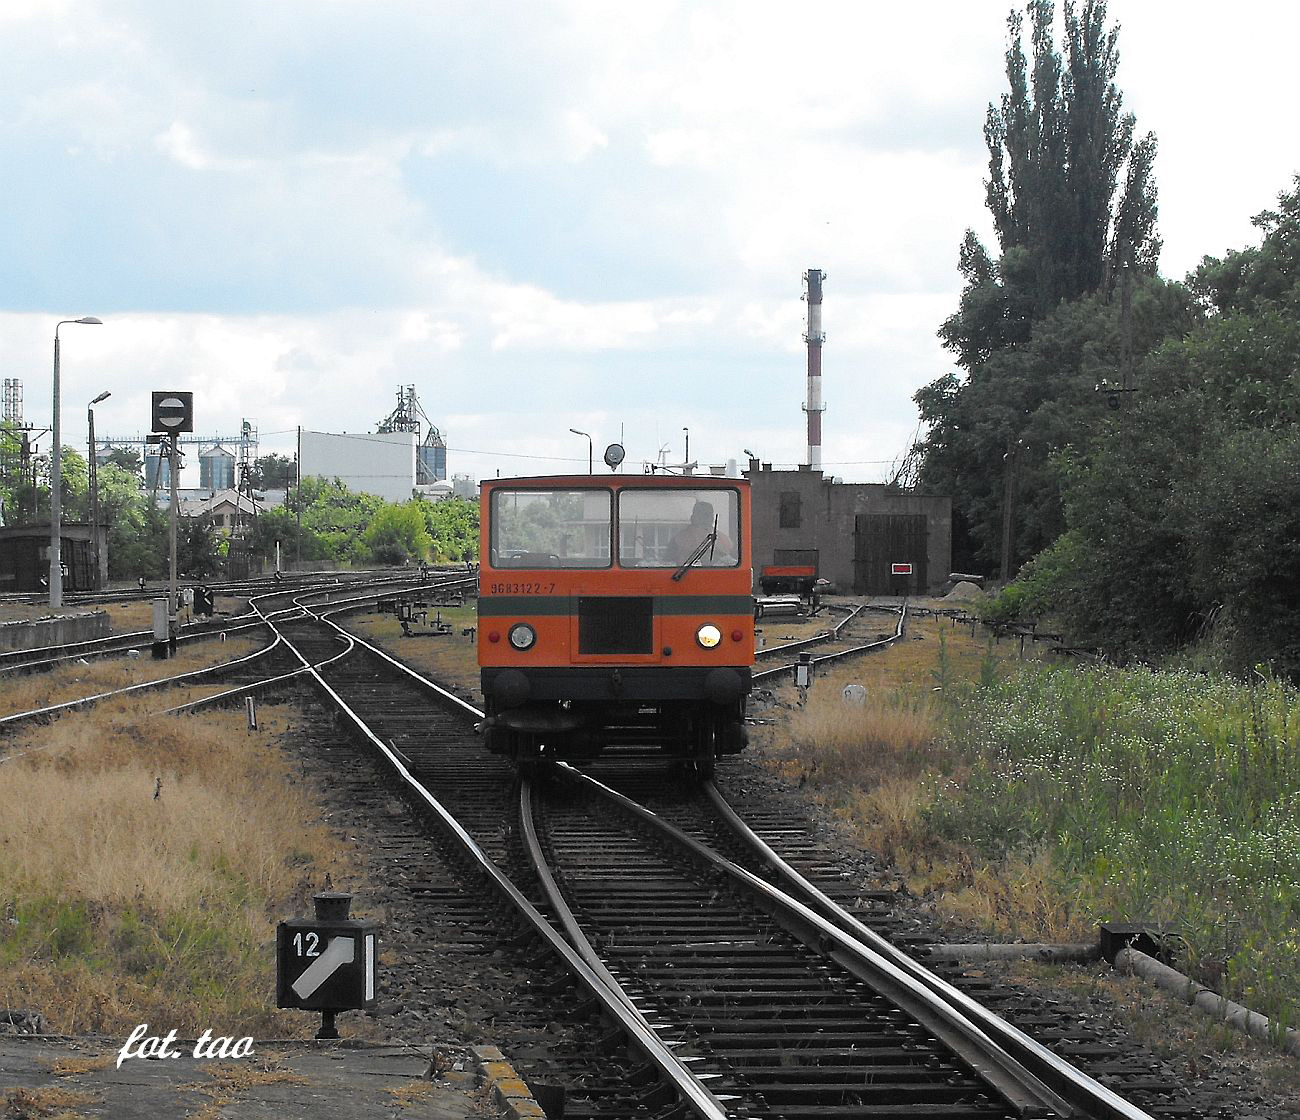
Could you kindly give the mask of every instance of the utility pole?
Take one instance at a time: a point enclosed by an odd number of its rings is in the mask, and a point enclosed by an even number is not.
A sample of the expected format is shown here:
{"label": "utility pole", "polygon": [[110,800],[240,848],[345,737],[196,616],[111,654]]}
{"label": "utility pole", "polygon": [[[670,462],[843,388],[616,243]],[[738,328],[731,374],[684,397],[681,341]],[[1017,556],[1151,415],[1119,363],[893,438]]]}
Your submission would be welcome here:
{"label": "utility pole", "polygon": [[105,391],[93,399],[88,406],[89,450],[90,454],[88,466],[91,515],[91,533],[93,564],[92,586],[97,589],[103,586],[101,578],[101,554],[99,538],[99,499],[97,481],[97,458],[94,428],[94,406],[111,396],[111,391]]}
{"label": "utility pole", "polygon": [[100,554],[98,530],[99,520],[99,504],[97,478],[97,461],[94,432],[94,415],[92,406],[88,407],[89,445],[90,456],[88,463],[92,554],[93,564],[92,587],[97,589],[102,586],[100,578]]}
{"label": "utility pole", "polygon": [[170,555],[169,612],[169,649],[174,656],[179,624],[179,613],[177,579],[177,542],[178,508],[177,478],[179,467],[179,460],[177,432],[172,432],[169,437],[170,489]]}
{"label": "utility pole", "polygon": [[298,424],[297,431],[297,448],[295,461],[296,473],[296,520],[297,524],[296,539],[296,552],[297,566],[301,572],[302,512],[301,483],[302,479],[301,454],[301,441],[302,427]]}
{"label": "utility pole", "polygon": [[1007,451],[1004,456],[1004,493],[1001,562],[1001,580],[1004,584],[1009,581],[1013,573],[1011,569],[1014,538],[1014,507],[1016,495],[1016,482],[1017,460],[1019,452],[1026,449],[1028,445],[1021,440],[1009,438]]}

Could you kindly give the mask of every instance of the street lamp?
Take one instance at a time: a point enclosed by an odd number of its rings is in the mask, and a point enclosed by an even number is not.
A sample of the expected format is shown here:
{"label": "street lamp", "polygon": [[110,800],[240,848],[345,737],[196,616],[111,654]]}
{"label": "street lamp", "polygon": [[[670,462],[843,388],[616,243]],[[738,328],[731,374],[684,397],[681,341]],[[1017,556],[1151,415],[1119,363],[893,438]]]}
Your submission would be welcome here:
{"label": "street lamp", "polygon": [[93,399],[88,406],[88,437],[90,457],[88,465],[91,514],[91,532],[93,563],[93,574],[92,583],[97,588],[101,586],[101,559],[98,533],[99,515],[99,503],[97,485],[97,456],[95,443],[93,406],[105,400],[111,395],[111,391],[104,391]]}
{"label": "street lamp", "polygon": [[87,316],[74,320],[65,320],[57,323],[54,342],[51,477],[51,536],[49,554],[50,565],[49,576],[49,598],[51,608],[62,607],[61,520],[60,370],[60,358],[59,327],[65,324],[102,325],[100,318]]}
{"label": "street lamp", "polygon": [[593,450],[592,438],[589,433],[571,428],[569,430],[574,434],[584,436],[588,439],[589,447],[589,474],[594,473]]}

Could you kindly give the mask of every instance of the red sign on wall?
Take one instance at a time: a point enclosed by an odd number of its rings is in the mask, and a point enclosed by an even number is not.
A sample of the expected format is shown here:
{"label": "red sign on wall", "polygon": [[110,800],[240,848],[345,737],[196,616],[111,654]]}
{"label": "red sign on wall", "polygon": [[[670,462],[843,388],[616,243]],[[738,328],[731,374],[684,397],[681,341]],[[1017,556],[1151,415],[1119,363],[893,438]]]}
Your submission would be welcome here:
{"label": "red sign on wall", "polygon": [[913,575],[913,565],[909,562],[904,563],[891,563],[891,575]]}

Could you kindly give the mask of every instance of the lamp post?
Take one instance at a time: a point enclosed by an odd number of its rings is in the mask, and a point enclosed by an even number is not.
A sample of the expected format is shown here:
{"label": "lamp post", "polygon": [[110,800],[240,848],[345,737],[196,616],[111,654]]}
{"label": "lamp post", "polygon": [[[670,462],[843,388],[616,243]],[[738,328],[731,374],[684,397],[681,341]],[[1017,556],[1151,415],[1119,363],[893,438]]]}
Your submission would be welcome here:
{"label": "lamp post", "polygon": [[691,474],[691,463],[689,451],[689,427],[682,427],[685,434],[685,453],[683,469],[683,473],[687,474]]}
{"label": "lamp post", "polygon": [[570,428],[571,433],[587,437],[589,448],[589,474],[594,473],[593,446],[592,438],[589,433],[575,429]]}
{"label": "lamp post", "polygon": [[99,503],[97,485],[97,457],[94,430],[94,419],[93,406],[112,396],[110,391],[103,391],[88,404],[88,437],[90,457],[88,465],[91,514],[91,531],[93,562],[93,583],[96,588],[102,587],[101,576],[101,558],[98,532],[99,518]]}
{"label": "lamp post", "polygon": [[49,585],[50,607],[62,607],[61,519],[60,351],[58,328],[65,324],[102,325],[100,318],[87,316],[74,320],[64,320],[56,324],[53,371],[52,436],[51,469],[51,525]]}

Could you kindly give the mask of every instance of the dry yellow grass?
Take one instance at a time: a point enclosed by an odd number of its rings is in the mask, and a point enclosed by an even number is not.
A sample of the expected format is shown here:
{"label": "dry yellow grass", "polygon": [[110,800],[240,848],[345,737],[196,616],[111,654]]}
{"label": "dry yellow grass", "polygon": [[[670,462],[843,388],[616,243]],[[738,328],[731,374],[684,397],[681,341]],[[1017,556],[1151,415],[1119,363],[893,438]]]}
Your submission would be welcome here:
{"label": "dry yellow grass", "polygon": [[345,883],[350,875],[347,852],[322,824],[316,800],[276,741],[291,717],[285,709],[263,708],[259,733],[247,733],[242,712],[171,718],[150,715],[145,698],[130,713],[77,712],[22,736],[13,761],[0,770],[0,907],[6,919],[0,933],[0,1005],[41,1010],[54,1030],[124,1032],[141,1022],[191,1035],[213,1025],[245,1033],[302,1033],[308,1024],[269,1007],[268,976],[275,920],[306,909],[309,894],[329,878]]}
{"label": "dry yellow grass", "polygon": [[250,1062],[214,1064],[203,1068],[209,1080],[188,1084],[181,1088],[199,1091],[212,1099],[192,1115],[188,1120],[219,1120],[225,1107],[248,1089],[274,1084],[309,1084],[308,1078],[291,1070],[280,1068],[280,1058],[265,1059],[257,1058]]}
{"label": "dry yellow grass", "polygon": [[80,1120],[87,1115],[81,1110],[95,1104],[97,1099],[93,1093],[57,1087],[27,1089],[19,1088],[0,1090],[0,1104],[4,1110],[2,1114],[5,1120]]}
{"label": "dry yellow grass", "polygon": [[84,1058],[62,1057],[51,1062],[48,1067],[53,1074],[57,1076],[76,1077],[89,1073],[99,1072],[114,1066],[116,1062],[116,1056],[112,1053],[105,1053],[98,1056]]}
{"label": "dry yellow grass", "polygon": [[[241,637],[222,642],[218,639],[196,643],[178,645],[177,656],[166,660],[155,660],[146,652],[137,659],[118,657],[69,664],[47,672],[6,677],[0,683],[0,716],[29,711],[136,684],[228,662],[262,648],[264,639]],[[155,699],[155,708],[182,702],[170,696],[166,705]],[[203,686],[203,692],[220,690],[215,686]]]}

